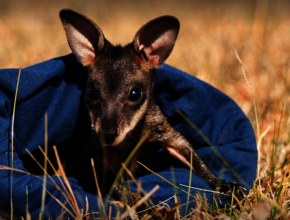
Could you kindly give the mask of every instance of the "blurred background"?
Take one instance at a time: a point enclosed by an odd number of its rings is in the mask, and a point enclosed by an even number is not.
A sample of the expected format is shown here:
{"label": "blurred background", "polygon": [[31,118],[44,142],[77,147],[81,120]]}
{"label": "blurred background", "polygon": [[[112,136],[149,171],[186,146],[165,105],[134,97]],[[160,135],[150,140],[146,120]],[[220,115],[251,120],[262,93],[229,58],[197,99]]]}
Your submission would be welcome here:
{"label": "blurred background", "polygon": [[[56,0],[43,1],[35,0],[0,0],[0,68],[16,68],[29,66],[48,59],[70,53],[63,29],[58,14],[61,8],[71,8],[86,15],[96,22],[108,40],[115,44],[125,44],[132,41],[133,37],[140,27],[148,21],[158,16],[168,14],[176,16],[180,20],[181,26],[180,33],[173,51],[167,63],[207,82],[218,88],[235,100],[252,122],[257,138],[271,125],[270,131],[264,137],[261,147],[261,159],[270,158],[269,150],[273,143],[277,141],[281,153],[281,164],[284,160],[289,151],[290,133],[290,98],[290,3],[280,0],[245,0],[241,1],[207,0],[202,1],[194,0],[149,0],[143,1],[123,0],[98,0],[94,1],[66,0],[62,1]],[[258,117],[255,117],[254,102],[257,107]],[[279,132],[279,141],[277,137]]]}

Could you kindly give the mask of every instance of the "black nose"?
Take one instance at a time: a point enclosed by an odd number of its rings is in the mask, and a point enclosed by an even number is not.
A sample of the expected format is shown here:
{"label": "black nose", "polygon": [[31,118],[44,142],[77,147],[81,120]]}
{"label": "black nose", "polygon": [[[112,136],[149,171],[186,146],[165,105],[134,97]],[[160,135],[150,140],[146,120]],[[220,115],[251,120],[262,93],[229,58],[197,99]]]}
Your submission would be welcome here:
{"label": "black nose", "polygon": [[119,132],[119,129],[117,128],[112,128],[109,130],[103,130],[100,135],[104,136],[103,137],[103,139],[106,145],[110,145],[113,144],[113,143],[115,140]]}

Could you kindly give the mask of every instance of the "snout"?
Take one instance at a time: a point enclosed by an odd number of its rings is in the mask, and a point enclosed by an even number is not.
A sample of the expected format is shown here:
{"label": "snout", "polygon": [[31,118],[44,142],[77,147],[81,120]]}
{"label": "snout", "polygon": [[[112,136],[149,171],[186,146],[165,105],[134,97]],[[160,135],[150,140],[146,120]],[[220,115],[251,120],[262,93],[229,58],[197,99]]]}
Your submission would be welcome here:
{"label": "snout", "polygon": [[108,145],[112,145],[116,139],[119,133],[119,129],[117,127],[115,128],[111,128],[110,130],[106,130],[102,129],[101,130],[99,133],[99,137],[101,138],[101,142],[105,142],[102,144]]}

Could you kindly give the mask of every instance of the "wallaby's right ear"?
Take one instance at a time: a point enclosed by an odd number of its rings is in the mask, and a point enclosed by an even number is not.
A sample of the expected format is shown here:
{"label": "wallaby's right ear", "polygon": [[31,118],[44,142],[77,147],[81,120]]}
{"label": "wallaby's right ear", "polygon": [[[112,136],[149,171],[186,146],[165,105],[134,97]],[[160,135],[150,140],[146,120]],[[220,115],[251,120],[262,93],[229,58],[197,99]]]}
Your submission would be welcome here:
{"label": "wallaby's right ear", "polygon": [[62,22],[67,38],[70,47],[72,51],[76,56],[80,60],[84,66],[87,66],[98,57],[105,46],[105,39],[103,34],[100,28],[90,19],[85,16],[74,11],[69,9],[64,9],[60,11],[60,18]]}
{"label": "wallaby's right ear", "polygon": [[162,16],[154,19],[150,21],[142,27],[137,33],[133,41],[135,53],[136,52],[141,55],[141,57],[151,64],[152,66],[157,67],[163,63],[168,57],[172,51],[176,40],[178,35],[180,25],[178,19],[172,16]]}

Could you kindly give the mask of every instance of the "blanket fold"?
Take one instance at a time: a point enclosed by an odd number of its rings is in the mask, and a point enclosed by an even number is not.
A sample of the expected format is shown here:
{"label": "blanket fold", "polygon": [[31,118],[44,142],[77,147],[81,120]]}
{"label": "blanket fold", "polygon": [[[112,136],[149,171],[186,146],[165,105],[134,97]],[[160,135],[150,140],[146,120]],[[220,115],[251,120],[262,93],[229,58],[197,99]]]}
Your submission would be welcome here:
{"label": "blanket fold", "polygon": [[[251,124],[240,108],[227,96],[210,85],[166,64],[158,69],[155,77],[154,100],[159,106],[171,125],[183,135],[192,145],[212,171],[226,180],[233,180],[243,184],[248,190],[252,187],[255,179],[257,164],[257,152],[255,138]],[[81,120],[80,114],[84,112],[84,105],[82,95],[85,84],[85,76],[83,68],[73,55],[69,54],[22,69],[16,105],[14,132],[14,143],[13,168],[28,172],[33,170],[37,173],[43,173],[34,160],[29,156],[28,151],[34,155],[38,160],[44,161],[38,146],[44,146],[44,115],[47,111],[48,119],[48,145],[51,152],[54,145],[59,149],[69,141]],[[19,69],[0,69],[0,165],[11,167],[12,163],[11,134],[14,97]],[[12,198],[14,215],[25,217],[27,196],[26,191],[28,192],[28,209],[33,219],[37,219],[40,212],[43,186],[42,175],[32,176],[21,172],[13,171]],[[186,191],[186,187],[180,186],[180,184],[188,185],[190,171],[164,152],[159,150],[152,158],[151,163],[146,165],[152,170]],[[173,187],[159,177],[149,172],[144,168],[140,168],[137,179],[142,181],[142,186],[147,193],[157,184],[161,187],[151,198],[152,202],[156,204],[169,198],[175,193],[177,193],[180,204],[186,203],[187,194]],[[82,183],[78,179],[68,178],[78,203],[79,208],[84,209],[88,198],[89,210],[95,212],[99,210],[93,183]],[[73,209],[62,194],[48,177],[45,211],[43,215],[47,218],[55,219],[64,211],[55,198],[64,204],[73,213]],[[2,167],[0,171],[0,210],[10,213],[11,172]],[[192,180],[192,186],[202,189],[212,189],[201,179],[193,173]],[[176,111],[181,110],[192,123],[194,127]],[[207,192],[207,201],[212,204],[213,197],[212,193]],[[52,176],[53,181],[62,189],[60,182],[56,176]],[[191,194],[202,193],[202,190],[191,189]],[[132,181],[128,181],[132,189],[136,191],[136,186]],[[229,197],[222,197],[224,204],[229,201]],[[174,203],[174,199],[167,202],[171,207]],[[64,216],[71,218],[69,212],[64,212]],[[170,164],[177,164],[174,168]],[[226,162],[221,159],[219,153]],[[226,167],[227,163],[231,167]],[[194,205],[194,201],[190,204]]]}

